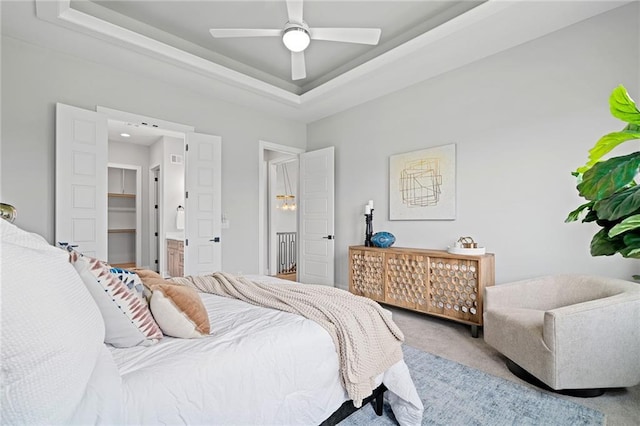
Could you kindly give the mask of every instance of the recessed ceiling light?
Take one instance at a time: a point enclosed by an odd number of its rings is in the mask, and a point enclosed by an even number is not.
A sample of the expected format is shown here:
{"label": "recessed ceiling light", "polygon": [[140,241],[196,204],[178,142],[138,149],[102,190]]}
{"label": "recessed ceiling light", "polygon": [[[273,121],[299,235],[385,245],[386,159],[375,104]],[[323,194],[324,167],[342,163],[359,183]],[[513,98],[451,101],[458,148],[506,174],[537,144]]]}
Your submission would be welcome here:
{"label": "recessed ceiling light", "polygon": [[131,135],[127,133],[122,133],[119,135],[125,138],[129,138]]}

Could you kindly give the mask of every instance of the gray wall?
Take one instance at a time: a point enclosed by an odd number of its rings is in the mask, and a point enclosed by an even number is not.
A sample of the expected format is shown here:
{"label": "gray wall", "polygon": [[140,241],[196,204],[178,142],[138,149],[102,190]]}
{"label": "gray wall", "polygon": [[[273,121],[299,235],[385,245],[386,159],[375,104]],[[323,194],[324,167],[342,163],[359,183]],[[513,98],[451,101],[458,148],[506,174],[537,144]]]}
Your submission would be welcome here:
{"label": "gray wall", "polygon": [[[163,202],[164,206],[164,233],[170,232],[175,233],[180,231],[176,226],[176,215],[178,206],[185,207],[185,175],[184,158],[185,154],[184,145],[184,140],[173,137],[163,136],[163,156],[161,169],[162,181]],[[172,164],[169,160],[172,154],[183,156],[183,164]]]}
{"label": "gray wall", "polygon": [[222,196],[223,210],[230,220],[231,228],[223,230],[223,269],[231,271],[258,272],[258,251],[256,242],[258,235],[258,143],[260,139],[304,149],[306,141],[306,126],[208,97],[149,78],[38,47],[3,35],[2,40],[2,131],[0,195],[3,201],[18,207],[18,226],[39,233],[52,243],[54,237],[55,103],[59,102],[91,110],[99,105],[192,126],[199,132],[222,136],[223,171]]}
{"label": "gray wall", "polygon": [[[445,248],[461,235],[471,235],[497,255],[497,282],[556,272],[589,272],[628,278],[637,269],[638,262],[619,258],[591,258],[588,253],[588,243],[596,228],[581,223],[563,224],[566,214],[580,203],[570,171],[586,160],[587,152],[600,135],[622,126],[608,114],[607,99],[612,88],[623,82],[637,100],[640,96],[640,49],[638,25],[640,9],[636,3],[511,50],[307,126],[208,97],[152,79],[45,49],[6,36],[2,38],[2,143],[0,153],[0,198],[19,207],[17,224],[53,240],[55,102],[60,102],[92,110],[99,105],[194,126],[198,132],[220,135],[223,140],[223,208],[232,226],[223,230],[223,268],[229,271],[257,272],[258,143],[260,139],[302,148],[336,147],[336,279],[339,285],[347,285],[347,246],[363,242],[362,206],[369,198],[376,201],[374,229],[394,232],[398,246]],[[410,221],[388,221],[388,160],[390,155],[448,143],[458,144],[458,219],[450,222]]]}
{"label": "gray wall", "polygon": [[[613,257],[592,258],[589,254],[589,242],[596,229],[594,225],[578,223],[564,224],[567,214],[581,203],[570,172],[586,161],[588,150],[602,134],[623,128],[608,112],[608,97],[612,89],[622,82],[636,99],[640,99],[639,32],[639,12],[637,3],[600,16],[457,70],[309,125],[307,135],[307,150],[335,145],[336,152],[336,283],[344,288],[348,279],[348,245],[362,244],[364,231],[363,206],[370,199],[375,200],[374,231],[386,230],[395,234],[398,246],[444,249],[461,236],[469,235],[496,255],[496,279],[498,283],[545,274],[565,272],[590,273],[627,278],[639,271],[639,261]],[[389,155],[450,143],[457,144],[457,219],[453,221],[388,221]]]}

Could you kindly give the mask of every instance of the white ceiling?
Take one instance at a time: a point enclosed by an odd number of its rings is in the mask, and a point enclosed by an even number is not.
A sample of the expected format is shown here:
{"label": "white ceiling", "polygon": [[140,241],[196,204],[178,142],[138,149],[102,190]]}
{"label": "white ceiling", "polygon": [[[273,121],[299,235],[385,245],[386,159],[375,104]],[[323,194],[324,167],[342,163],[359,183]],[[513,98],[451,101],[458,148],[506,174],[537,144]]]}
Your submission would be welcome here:
{"label": "white ceiling", "polygon": [[2,34],[97,62],[144,74],[218,99],[243,105],[291,120],[311,122],[466,65],[620,6],[631,1],[566,0],[544,1],[533,0],[443,1],[362,0],[348,1],[305,0],[304,17],[311,26],[382,27],[381,44],[375,47],[314,41],[308,50],[307,66],[308,78],[294,84],[289,78],[290,68],[287,51],[277,38],[215,40],[209,35],[208,28],[251,27],[280,28],[287,20],[285,0],[237,1],[169,1],[165,0],[78,2],[67,0],[23,0],[14,2],[2,0]]}
{"label": "white ceiling", "polygon": [[[115,120],[108,120],[108,141],[112,141],[128,143],[133,143],[145,146],[149,146],[160,140],[166,133],[165,130],[146,125]],[[129,136],[123,136],[123,134],[128,134]]]}
{"label": "white ceiling", "polygon": [[303,16],[309,27],[347,27],[380,28],[382,33],[378,46],[320,41],[313,41],[305,51],[307,79],[291,81],[290,54],[279,37],[213,39],[209,32],[210,28],[283,28],[287,20],[287,9],[285,0],[235,1],[103,1],[71,1],[71,7],[182,49],[297,94],[303,93],[477,6],[486,0],[408,1],[404,0],[384,1],[330,1],[306,0],[303,4]]}

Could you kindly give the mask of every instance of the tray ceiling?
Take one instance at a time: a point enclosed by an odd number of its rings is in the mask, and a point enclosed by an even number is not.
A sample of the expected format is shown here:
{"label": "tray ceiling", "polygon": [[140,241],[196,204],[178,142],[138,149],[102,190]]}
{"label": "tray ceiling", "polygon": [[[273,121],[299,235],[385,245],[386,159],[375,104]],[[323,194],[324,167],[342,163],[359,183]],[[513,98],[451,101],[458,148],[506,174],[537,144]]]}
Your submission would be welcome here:
{"label": "tray ceiling", "polygon": [[377,27],[382,29],[381,43],[374,47],[314,40],[308,51],[306,79],[294,82],[290,78],[290,59],[280,38],[212,39],[209,28],[256,27],[277,28],[283,26],[287,18],[285,0],[237,1],[171,1],[163,0],[117,1],[24,0],[0,2],[3,34],[75,56],[153,78],[226,101],[246,106],[285,118],[308,123],[440,75],[631,2],[631,0],[583,1],[489,0],[485,1],[369,0],[343,1],[305,0],[304,19],[313,27]]}
{"label": "tray ceiling", "polygon": [[369,27],[382,29],[380,43],[376,46],[323,41],[313,41],[306,51],[307,79],[291,81],[290,53],[278,37],[213,39],[208,30],[212,28],[282,28],[288,20],[285,0],[235,1],[108,1],[71,1],[71,7],[173,46],[296,94],[302,94],[400,45],[478,6],[484,1],[398,1],[328,1],[308,0],[303,3],[303,17],[310,27]]}

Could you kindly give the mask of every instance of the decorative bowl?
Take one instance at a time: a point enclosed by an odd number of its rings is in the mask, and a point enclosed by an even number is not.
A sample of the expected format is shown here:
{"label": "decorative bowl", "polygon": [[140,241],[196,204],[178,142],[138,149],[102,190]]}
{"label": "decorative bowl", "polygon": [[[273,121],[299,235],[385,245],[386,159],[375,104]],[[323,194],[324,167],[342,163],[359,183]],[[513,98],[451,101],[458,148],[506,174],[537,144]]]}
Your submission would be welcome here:
{"label": "decorative bowl", "polygon": [[389,232],[384,231],[375,233],[371,238],[371,241],[374,246],[382,248],[387,248],[392,246],[395,241],[395,236]]}

